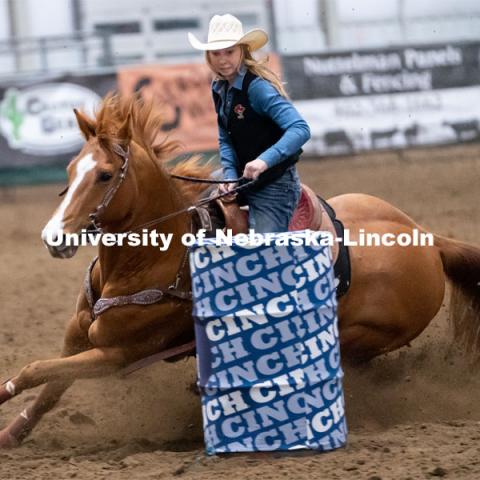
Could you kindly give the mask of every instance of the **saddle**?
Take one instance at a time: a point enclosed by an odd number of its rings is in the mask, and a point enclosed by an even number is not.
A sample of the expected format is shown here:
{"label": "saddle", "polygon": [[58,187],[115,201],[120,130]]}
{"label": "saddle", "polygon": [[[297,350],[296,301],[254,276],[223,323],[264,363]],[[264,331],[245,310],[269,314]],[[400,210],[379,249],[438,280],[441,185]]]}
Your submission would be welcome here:
{"label": "saddle", "polygon": [[[288,227],[289,231],[310,229],[317,231],[321,230],[329,233],[332,238],[343,238],[344,227],[341,221],[337,219],[334,209],[324,200],[316,195],[308,186],[302,184],[302,189],[299,201]],[[224,228],[231,229],[233,234],[248,233],[248,211],[240,207],[236,201],[227,202],[217,199],[209,211],[212,222],[212,232],[217,228]],[[332,260],[334,264],[334,271],[337,284],[337,297],[344,295],[348,290],[351,278],[350,263],[348,248],[344,243],[335,241],[332,247]]]}

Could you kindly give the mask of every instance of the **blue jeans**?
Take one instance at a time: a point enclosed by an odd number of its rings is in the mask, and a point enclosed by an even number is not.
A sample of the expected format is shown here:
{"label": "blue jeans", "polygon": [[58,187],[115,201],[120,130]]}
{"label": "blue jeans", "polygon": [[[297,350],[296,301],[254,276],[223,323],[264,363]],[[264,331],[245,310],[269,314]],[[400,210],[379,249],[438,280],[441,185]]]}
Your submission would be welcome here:
{"label": "blue jeans", "polygon": [[288,230],[288,226],[300,198],[301,188],[299,177],[295,165],[291,165],[281,177],[263,187],[258,191],[251,192],[247,191],[244,195],[246,203],[249,207],[249,228],[254,229],[256,233],[283,232]]}

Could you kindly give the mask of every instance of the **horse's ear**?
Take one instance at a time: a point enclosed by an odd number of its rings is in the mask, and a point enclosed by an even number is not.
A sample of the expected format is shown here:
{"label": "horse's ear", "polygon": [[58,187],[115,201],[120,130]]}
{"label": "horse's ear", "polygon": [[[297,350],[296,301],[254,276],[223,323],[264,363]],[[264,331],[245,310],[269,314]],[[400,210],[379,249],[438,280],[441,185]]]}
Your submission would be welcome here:
{"label": "horse's ear", "polygon": [[124,148],[128,148],[129,145],[131,140],[132,135],[131,128],[131,113],[129,112],[126,117],[126,118],[123,123],[120,127],[117,133],[118,138],[119,142]]}
{"label": "horse's ear", "polygon": [[85,115],[76,109],[74,108],[73,110],[77,120],[78,125],[82,133],[86,140],[96,135],[95,128],[95,124]]}

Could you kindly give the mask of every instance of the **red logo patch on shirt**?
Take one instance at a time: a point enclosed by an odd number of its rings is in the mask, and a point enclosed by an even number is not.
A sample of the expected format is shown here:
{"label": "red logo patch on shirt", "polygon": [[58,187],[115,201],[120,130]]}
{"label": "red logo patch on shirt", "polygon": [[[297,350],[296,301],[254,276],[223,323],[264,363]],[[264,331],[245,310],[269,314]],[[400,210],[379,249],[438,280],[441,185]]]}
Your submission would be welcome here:
{"label": "red logo patch on shirt", "polygon": [[237,116],[237,119],[244,119],[244,114],[245,110],[246,110],[244,106],[240,104],[236,104],[234,108],[234,112]]}

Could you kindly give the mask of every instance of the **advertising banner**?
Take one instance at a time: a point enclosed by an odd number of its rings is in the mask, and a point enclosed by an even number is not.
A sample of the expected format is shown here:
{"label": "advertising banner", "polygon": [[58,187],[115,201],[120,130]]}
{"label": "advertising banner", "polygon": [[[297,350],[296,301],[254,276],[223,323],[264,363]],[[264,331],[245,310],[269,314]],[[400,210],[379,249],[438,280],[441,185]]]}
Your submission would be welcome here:
{"label": "advertising banner", "polygon": [[480,137],[479,121],[480,117],[480,42],[469,43],[411,46],[288,57],[283,57],[282,62],[290,93],[297,107],[312,127],[312,139],[304,150],[323,155],[353,153],[361,150],[383,148],[403,148],[411,146],[459,142],[475,140]]}
{"label": "advertising banner", "polygon": [[106,93],[116,89],[116,74],[77,76],[72,75],[55,77],[26,83],[18,83],[0,86],[0,177],[13,169],[36,167],[39,172],[46,167],[58,166],[64,168],[73,155],[81,148],[83,141],[72,108],[81,109],[91,114]]}
{"label": "advertising banner", "polygon": [[198,366],[198,380],[201,394],[206,449],[208,454],[233,452],[308,449],[324,451],[344,446],[347,438],[339,345],[336,296],[330,250],[329,246],[307,245],[301,241],[305,232],[274,234],[273,245],[241,244],[236,236],[232,246],[217,246],[214,239],[207,239],[204,245],[193,247],[190,258],[191,265]]}
{"label": "advertising banner", "polygon": [[[118,73],[118,82],[120,94],[127,95],[139,91],[147,101],[151,101],[163,111],[165,122],[159,135],[167,136],[181,142],[182,151],[191,153],[218,150],[218,130],[211,90],[212,74],[209,68],[203,63],[193,64],[139,66],[120,69]],[[268,64],[274,71],[279,72],[279,57],[271,53]]]}
{"label": "advertising banner", "polygon": [[142,66],[122,69],[117,74],[120,94],[128,95],[141,90],[143,97],[148,101],[154,102],[163,112],[165,122],[162,128],[162,133],[182,142],[184,151],[202,151],[215,150],[217,146],[217,131],[216,118],[211,93],[211,74],[207,66],[202,64],[187,64],[183,65]]}

